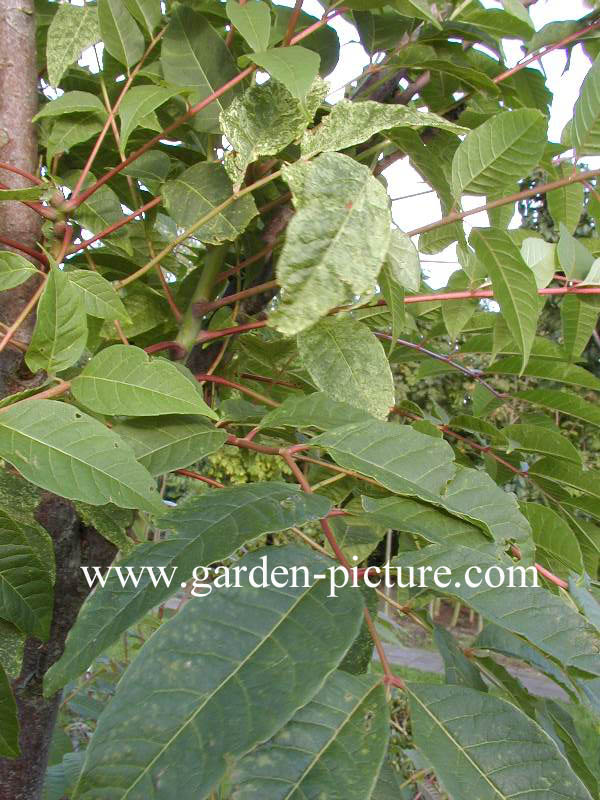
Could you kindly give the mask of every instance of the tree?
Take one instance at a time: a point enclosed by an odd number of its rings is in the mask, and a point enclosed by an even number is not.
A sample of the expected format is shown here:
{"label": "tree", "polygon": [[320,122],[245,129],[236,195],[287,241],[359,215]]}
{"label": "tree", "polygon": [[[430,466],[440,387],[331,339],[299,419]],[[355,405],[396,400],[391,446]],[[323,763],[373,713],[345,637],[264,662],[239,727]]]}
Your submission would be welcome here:
{"label": "tree", "polygon": [[[581,166],[600,150],[598,15],[534,30],[525,1],[509,0],[490,10],[479,2],[357,1],[331,6],[321,19],[262,0],[190,2],[100,0],[83,4],[0,0],[0,317],[0,458],[0,797],[13,800],[179,798],[407,798],[436,787],[455,800],[561,794],[577,800],[599,796],[600,768],[595,740],[600,722],[599,486],[588,437],[600,424],[596,400],[600,380],[582,355],[596,329],[600,294],[597,183],[600,170]],[[379,596],[431,634],[446,664],[444,684],[405,681],[390,664],[376,618]],[[546,51],[582,45],[592,64],[561,145],[547,140],[550,92],[535,64]],[[441,201],[443,219],[406,232],[393,225],[384,170],[406,157]],[[371,62],[338,103],[328,103],[325,81],[340,56],[333,18],[352,22]],[[434,596],[458,600],[484,618],[482,633],[468,647],[431,621],[427,607]],[[424,284],[419,254],[436,253],[455,241],[461,268],[440,291]],[[565,694],[565,703],[532,696],[505,665],[505,656],[544,672]],[[516,204],[543,196],[558,237],[535,225],[508,230]],[[421,570],[421,585],[387,595],[375,579],[390,556],[391,568]],[[491,226],[466,230],[463,196],[480,196]],[[504,62],[502,38],[522,42],[525,57],[511,69]],[[561,312],[561,336],[543,320],[551,302]],[[92,722],[76,731],[64,723],[69,710]],[[585,191],[587,237],[578,236]]]}

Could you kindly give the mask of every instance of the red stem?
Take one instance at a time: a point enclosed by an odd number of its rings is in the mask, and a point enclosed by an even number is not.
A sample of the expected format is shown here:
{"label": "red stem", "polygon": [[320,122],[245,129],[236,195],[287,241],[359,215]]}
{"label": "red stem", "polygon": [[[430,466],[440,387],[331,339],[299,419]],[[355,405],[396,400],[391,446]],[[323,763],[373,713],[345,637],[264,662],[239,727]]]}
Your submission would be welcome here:
{"label": "red stem", "polygon": [[38,252],[24,244],[3,236],[0,236],[0,243],[13,249],[18,250],[48,267],[48,260],[45,254],[41,252]]}
{"label": "red stem", "polygon": [[251,397],[261,403],[263,403],[272,407],[278,407],[279,404],[269,398],[262,395],[242,385],[229,380],[223,377],[213,375],[206,373],[202,373],[195,375],[198,382],[209,382],[226,386],[237,390]]}
{"label": "red stem", "polygon": [[174,473],[181,475],[206,483],[216,488],[225,488],[224,484],[211,478],[204,476],[194,471],[187,469],[177,469]]}
{"label": "red stem", "polygon": [[90,238],[85,240],[79,244],[73,246],[69,251],[69,255],[73,253],[77,252],[86,248],[95,242],[105,238],[125,225],[140,215],[154,207],[160,203],[162,198],[159,195],[143,205],[135,211],[109,226],[97,234]]}
{"label": "red stem", "polygon": [[43,185],[43,181],[38,177],[18,167],[1,162],[0,163],[0,170],[5,170],[21,176],[29,180],[37,185]]}
{"label": "red stem", "polygon": [[[255,69],[256,65],[251,65],[245,69],[206,98],[190,108],[186,113],[174,121],[161,132],[157,134],[125,159],[106,173],[85,191],[76,198],[71,197],[66,205],[66,210],[72,210],[83,202],[109,180],[175,130],[224,94],[250,76]],[[343,11],[339,8],[294,36],[290,44],[294,44],[302,40],[329,22],[335,16]]]}

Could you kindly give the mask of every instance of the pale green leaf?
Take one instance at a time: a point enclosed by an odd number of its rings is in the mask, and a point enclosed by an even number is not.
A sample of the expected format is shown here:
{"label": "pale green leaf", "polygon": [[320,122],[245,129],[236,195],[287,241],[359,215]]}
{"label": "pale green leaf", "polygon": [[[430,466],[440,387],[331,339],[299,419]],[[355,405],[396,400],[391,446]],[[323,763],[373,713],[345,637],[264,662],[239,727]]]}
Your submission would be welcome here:
{"label": "pale green leaf", "polygon": [[128,67],[132,66],[142,57],[144,50],[144,37],[135,21],[122,0],[98,0],[98,18],[103,42],[106,49],[117,61]]}
{"label": "pale green leaf", "polygon": [[[190,89],[192,93],[190,99],[193,104],[204,100],[237,74],[235,63],[222,38],[201,15],[181,4],[174,12],[162,42],[161,61],[165,79],[169,85]],[[231,102],[240,89],[235,86],[194,116],[194,125],[200,130],[215,133],[220,133],[219,115]]]}
{"label": "pale green leaf", "polygon": [[471,688],[409,683],[407,689],[410,701],[412,728],[416,746],[432,764],[445,789],[457,800],[510,800],[525,793],[539,798],[564,797],[570,800],[591,800],[591,796],[552,740],[539,725],[509,702]]}
{"label": "pale green leaf", "polygon": [[92,505],[101,505],[111,502],[123,507],[157,511],[163,508],[152,478],[142,466],[136,462],[132,451],[113,433],[98,421],[67,404],[53,400],[39,400],[34,398],[22,401],[7,409],[0,416],[0,455],[18,469],[21,474],[35,485],[69,499],[81,500]]}
{"label": "pale green leaf", "polygon": [[535,336],[538,313],[537,287],[534,275],[523,259],[518,248],[512,241],[506,232],[498,229],[474,229],[470,240],[478,257],[485,266],[491,278],[495,297],[522,355],[522,370],[526,366]]}
{"label": "pale green leaf", "polygon": [[90,46],[100,41],[101,37],[98,21],[98,14],[96,6],[90,5],[80,6],[67,3],[59,5],[53,17],[48,30],[46,50],[46,56],[49,84],[54,87],[58,86],[64,74],[70,65],[78,59],[83,51]]}
{"label": "pale green leaf", "polygon": [[0,510],[0,617],[12,623],[25,633],[46,640],[48,636],[52,617],[53,595],[51,578],[47,568],[41,562],[30,540],[30,536],[36,536],[36,530],[31,528],[28,536],[24,525],[4,512]]}
{"label": "pale green leaf", "polygon": [[539,111],[532,109],[522,109],[514,111],[506,111],[494,116],[470,133],[458,147],[452,161],[452,188],[455,199],[464,194],[484,195],[493,194],[502,186],[508,189],[520,179],[529,174],[540,161],[547,141],[547,118]]}
{"label": "pale green leaf", "polygon": [[346,402],[334,400],[330,395],[324,392],[317,392],[309,395],[291,395],[277,408],[272,410],[264,416],[261,422],[261,428],[282,427],[308,428],[312,427],[322,430],[327,430],[345,424],[353,422],[361,422],[369,417],[368,413]]}
{"label": "pale green leaf", "polygon": [[[170,214],[178,225],[184,228],[190,226],[229,198],[233,193],[232,182],[221,164],[203,161],[190,167],[173,180],[167,182],[163,188],[163,196]],[[241,197],[194,232],[194,237],[205,243],[216,244],[237,239],[258,212],[252,195],[248,194]]]}
{"label": "pale green leaf", "polygon": [[557,247],[557,256],[561,267],[569,279],[574,280],[582,280],[586,279],[594,264],[594,257],[590,251],[577,239],[571,234],[562,222],[559,226],[560,236]]}
{"label": "pale green leaf", "polygon": [[393,377],[382,345],[366,326],[350,318],[327,318],[298,335],[298,348],[302,362],[318,388],[337,400],[367,411],[375,417],[385,419],[395,401]]}
{"label": "pale green leaf", "polygon": [[264,51],[268,49],[271,23],[269,6],[261,0],[250,0],[242,5],[234,0],[227,0],[226,6],[227,14],[232,24],[240,33],[253,51]]}
{"label": "pale green leaf", "polygon": [[19,725],[16,705],[8,678],[2,664],[0,665],[0,756],[7,758],[14,758],[20,755],[19,742]]}
{"label": "pale green leaf", "polygon": [[581,88],[580,95],[575,105],[572,131],[573,145],[578,157],[600,153],[600,57],[597,57],[585,78]]}
{"label": "pale green leaf", "polygon": [[590,304],[581,301],[580,297],[573,295],[566,295],[561,302],[561,316],[564,344],[570,361],[578,361],[588,343],[596,327],[598,316],[598,308]]}
{"label": "pale green leaf", "polygon": [[45,104],[39,112],[33,117],[32,121],[36,121],[42,118],[58,116],[75,113],[94,113],[98,114],[102,117],[106,117],[106,110],[100,99],[96,95],[83,91],[75,90],[67,92]]}
{"label": "pale green leaf", "polygon": [[399,0],[398,7],[399,14],[407,14],[411,17],[417,17],[425,20],[433,24],[433,26],[439,30],[442,28],[440,21],[432,9],[433,5],[426,0]]}
{"label": "pale green leaf", "polygon": [[556,245],[534,237],[527,237],[521,245],[520,250],[523,259],[533,272],[538,289],[545,288],[552,281],[556,268],[555,260],[556,258]]}
{"label": "pale green leaf", "polygon": [[77,269],[66,273],[67,277],[80,293],[87,314],[101,319],[130,321],[129,316],[119,296],[110,282],[105,279],[99,273],[89,270]]}
{"label": "pale green leaf", "polygon": [[130,13],[145,29],[151,37],[156,28],[160,23],[162,17],[161,4],[161,0],[124,0],[124,4]]}
{"label": "pale green leaf", "polygon": [[419,111],[405,106],[386,104],[367,100],[359,103],[341,100],[332,107],[330,113],[324,117],[319,125],[305,132],[301,144],[302,156],[310,156],[323,151],[334,151],[341,150],[366,141],[379,132],[393,128],[408,128],[416,130],[429,127],[445,130],[455,134],[464,133],[468,130],[432,113]]}
{"label": "pale green leaf", "polygon": [[[240,185],[245,175],[248,165],[261,156],[274,155],[299,137],[305,129],[308,121],[299,100],[293,96],[283,84],[273,79],[263,84],[254,84],[241,96],[235,98],[227,110],[222,113],[220,119],[223,131],[234,150],[226,154],[224,161],[225,168],[236,186]],[[249,3],[240,8],[248,8]]]}
{"label": "pale green leaf", "polygon": [[75,399],[93,411],[110,415],[141,416],[154,416],[164,414],[199,414],[216,419],[216,414],[207,406],[193,381],[176,368],[173,363],[161,358],[152,359],[141,349],[133,346],[119,344],[106,348],[96,355],[72,382],[72,392]]}
{"label": "pale green leaf", "polygon": [[218,429],[208,424],[205,419],[172,415],[163,417],[159,422],[153,418],[132,419],[114,426],[114,431],[129,444],[134,452],[138,461],[153,475],[161,475],[181,468],[185,468],[220,449],[228,438],[226,431]]}
{"label": "pale green leaf", "polygon": [[[581,454],[566,436],[545,426],[540,426],[528,424],[513,424],[505,427],[502,432],[509,438],[511,449],[551,455],[557,458],[562,458],[581,466]],[[569,396],[562,394],[565,399]]]}
{"label": "pale green leaf", "polygon": [[120,135],[122,151],[126,150],[128,139],[135,128],[153,111],[177,94],[179,90],[153,85],[135,86],[128,91],[124,97],[119,108],[119,114],[121,122]]}
{"label": "pale green leaf", "polygon": [[[579,224],[584,208],[584,185],[581,181],[560,187],[546,194],[547,207],[555,226],[563,223],[570,233],[574,233]],[[550,180],[566,179],[572,172],[572,164],[560,164],[550,175]]]}
{"label": "pale green leaf", "polygon": [[310,162],[297,162],[284,168],[284,176],[292,191],[296,211],[287,228],[285,243],[277,263],[277,280],[283,290],[278,307],[269,317],[271,325],[289,337],[307,328],[337,305],[355,302],[356,296],[373,291],[387,250],[390,236],[390,212],[386,191],[366,167],[340,153],[325,153]]}
{"label": "pale green leaf", "polygon": [[[276,733],[298,708],[310,701],[339,662],[359,630],[362,617],[362,595],[350,588],[341,591],[338,597],[328,597],[328,582],[313,579],[297,588],[249,587],[247,575],[241,575],[240,588],[234,591],[214,591],[200,602],[191,602],[152,636],[118,685],[116,694],[101,716],[87,752],[82,774],[74,798],[85,800],[101,795],[104,800],[144,798],[192,800],[206,796],[221,779],[230,763]],[[249,569],[259,565],[262,557],[267,569],[305,564],[311,575],[328,567],[328,560],[303,548],[285,547],[249,554],[239,564]],[[189,771],[190,753],[196,767]],[[269,713],[263,713],[268,701]]]}
{"label": "pale green leaf", "polygon": [[487,691],[487,686],[483,680],[480,672],[473,662],[469,660],[455,640],[451,633],[438,624],[434,624],[433,639],[444,661],[445,681],[448,685],[463,686],[485,692]]}
{"label": "pale green leaf", "polygon": [[41,273],[31,263],[22,256],[8,251],[0,251],[0,291],[11,289],[21,284],[33,276]]}
{"label": "pale green leaf", "polygon": [[531,526],[538,561],[552,568],[554,563],[558,562],[562,567],[562,571],[573,571],[580,574],[583,570],[581,550],[577,538],[567,523],[554,511],[550,508],[536,503],[523,503],[521,507]]}
{"label": "pale green leaf", "polygon": [[328,679],[323,687],[309,704],[299,710],[289,722],[270,740],[252,751],[235,765],[231,776],[232,800],[290,800],[294,797],[317,797],[321,794],[353,800],[364,800],[369,796],[387,747],[389,728],[384,688],[375,676],[362,676],[336,671]]}
{"label": "pale green leaf", "polygon": [[418,432],[408,426],[374,420],[348,424],[324,433],[312,440],[313,444],[325,448],[339,465],[347,469],[357,471],[376,480],[390,490],[403,494],[439,499],[439,495],[455,473],[454,456],[453,450],[447,442]]}
{"label": "pale green leaf", "polygon": [[30,344],[26,354],[26,363],[33,372],[43,369],[51,373],[59,372],[73,365],[82,355],[87,339],[87,319],[79,294],[67,277],[60,269],[52,267],[45,288],[38,304],[36,323]]}
{"label": "pale green leaf", "polygon": [[403,287],[414,292],[418,291],[421,283],[421,267],[418,253],[411,239],[399,229],[394,229],[391,233],[387,252],[385,258],[385,263],[394,279]]}
{"label": "pale green leaf", "polygon": [[251,53],[247,57],[258,66],[266,71],[275,79],[283,83],[293,96],[301,100],[306,97],[319,71],[320,58],[318,54],[313,51],[301,46],[294,45],[283,48],[277,48]]}
{"label": "pale green leaf", "polygon": [[[261,535],[287,529],[325,516],[331,508],[330,500],[320,495],[302,493],[296,485],[272,481],[235,486],[193,497],[168,512],[160,520],[161,527],[173,529],[177,535],[158,542],[142,544],[120,562],[126,575],[127,566],[139,571],[140,579],[136,587],[131,581],[122,586],[114,572],[104,586],[87,599],[69,635],[63,657],[46,673],[44,691],[48,697],[83,672],[91,660],[101,653],[141,617],[176,591],[180,581],[189,581],[196,566],[206,566],[225,559],[243,545]],[[154,568],[156,574],[176,575],[177,579],[173,587],[159,579],[156,585],[147,572],[142,574],[141,566]]]}
{"label": "pale green leaf", "polygon": [[596,258],[592,264],[588,273],[585,278],[586,279],[582,281],[582,285],[600,285],[600,258]]}

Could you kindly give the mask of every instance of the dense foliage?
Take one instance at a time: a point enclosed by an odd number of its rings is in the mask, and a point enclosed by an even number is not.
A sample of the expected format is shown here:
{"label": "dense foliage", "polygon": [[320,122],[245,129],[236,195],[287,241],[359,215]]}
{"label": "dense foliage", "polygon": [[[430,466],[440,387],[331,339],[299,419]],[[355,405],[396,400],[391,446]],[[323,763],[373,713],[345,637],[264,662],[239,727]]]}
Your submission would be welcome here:
{"label": "dense foliage", "polygon": [[[0,203],[20,202],[44,218],[36,248],[0,240],[0,291],[31,290],[3,327],[0,350],[21,352],[26,367],[0,407],[0,754],[5,765],[19,759],[29,678],[20,658],[30,642],[54,642],[60,625],[55,577],[66,569],[120,564],[88,597],[42,678],[46,699],[65,689],[43,794],[46,800],[251,800],[357,800],[447,796],[456,800],[496,800],[524,795],[589,800],[600,793],[600,534],[598,320],[600,285],[600,202],[591,157],[600,154],[600,23],[596,14],[534,30],[526,2],[507,0],[488,10],[477,0],[355,0],[329,8],[321,19],[263,0],[122,0],[99,0],[82,6],[41,0],[37,5],[39,171],[0,191]],[[444,683],[404,680],[389,662],[383,644],[398,628],[376,613],[380,597],[431,636],[445,663]],[[582,47],[592,65],[560,144],[547,139],[551,94],[536,61],[547,49]],[[331,596],[328,582],[313,577],[332,565],[363,570],[386,562],[386,544],[394,566],[450,567],[452,583],[389,593],[348,584]],[[443,219],[406,232],[394,222],[384,169],[406,157],[439,199]],[[42,512],[51,493],[65,499],[82,532],[98,532],[111,546],[104,565],[67,550]],[[345,89],[345,99],[328,103],[326,78],[340,58],[335,16],[352,23],[371,62]],[[252,568],[265,559],[270,568],[307,567],[308,586],[217,588],[222,565]],[[482,616],[483,630],[467,646],[431,619],[431,600],[442,596]],[[465,573],[472,564],[494,573],[517,565],[536,568],[539,587],[469,587]],[[459,267],[442,290],[428,287],[420,259],[456,242]],[[564,700],[531,694],[510,669],[523,663],[548,677]],[[490,226],[471,228],[463,196],[479,196]],[[520,41],[524,58],[510,70],[504,60],[503,39]],[[206,596],[189,599],[195,567],[206,567]],[[508,229],[517,204],[528,211],[522,229]],[[170,586],[140,568],[176,576]]]}

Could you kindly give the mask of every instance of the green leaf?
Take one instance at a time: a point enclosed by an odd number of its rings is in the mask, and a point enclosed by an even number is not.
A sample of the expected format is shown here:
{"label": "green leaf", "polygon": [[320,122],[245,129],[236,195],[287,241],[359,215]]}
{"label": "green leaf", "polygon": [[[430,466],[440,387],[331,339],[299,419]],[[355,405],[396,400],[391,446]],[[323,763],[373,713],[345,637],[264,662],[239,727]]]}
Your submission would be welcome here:
{"label": "green leaf", "polygon": [[406,128],[417,130],[427,127],[445,130],[458,135],[469,130],[432,113],[419,111],[405,106],[391,105],[367,100],[357,103],[345,100],[341,100],[332,107],[330,113],[324,117],[319,125],[305,132],[301,144],[302,155],[306,157],[320,152],[341,150],[366,141],[379,132],[394,128]]}
{"label": "green leaf", "polygon": [[393,377],[382,345],[365,325],[350,318],[326,318],[298,335],[298,347],[301,360],[317,387],[335,399],[364,410],[376,417],[385,419],[395,401]]}
{"label": "green leaf", "polygon": [[152,150],[143,154],[127,167],[122,170],[123,175],[134,177],[148,188],[152,192],[157,195],[160,191],[160,186],[166,178],[170,170],[171,162],[167,154],[159,150]]}
{"label": "green leaf", "polygon": [[[549,212],[555,225],[564,224],[569,232],[574,233],[579,224],[584,206],[584,186],[582,182],[568,184],[546,194],[546,200]],[[572,165],[560,164],[550,175],[550,180],[565,179],[572,170]]]}
{"label": "green leaf", "polygon": [[129,345],[114,345],[99,352],[72,382],[72,392],[75,399],[93,411],[110,415],[143,416],[155,416],[163,414],[199,414],[216,419],[216,414],[207,406],[193,381],[189,379],[172,363],[161,358],[151,359],[142,349]]}
{"label": "green leaf", "polygon": [[130,67],[139,61],[144,51],[144,37],[125,4],[122,0],[98,0],[98,18],[103,42],[106,49],[118,62]]}
{"label": "green leaf", "polygon": [[487,368],[490,373],[501,374],[520,374],[547,379],[572,385],[600,391],[600,379],[585,368],[559,361],[541,358],[531,358],[525,370],[520,369],[520,358],[506,357],[491,365]]}
{"label": "green leaf", "polygon": [[0,291],[11,289],[23,283],[34,275],[38,275],[41,273],[30,262],[18,254],[7,251],[0,251]]}
{"label": "green leaf", "polygon": [[553,389],[535,389],[515,393],[515,397],[540,406],[580,419],[600,427],[600,410],[597,404],[589,402],[574,394]]}
{"label": "green leaf", "polygon": [[25,633],[46,641],[49,634],[52,616],[53,594],[51,578],[47,568],[42,563],[36,550],[31,543],[31,538],[38,535],[31,526],[27,532],[24,525],[4,512],[0,510],[0,617],[12,623]]}
{"label": "green leaf", "polygon": [[445,788],[455,800],[468,800],[476,796],[480,800],[507,800],[525,792],[542,798],[559,786],[560,793],[572,800],[591,800],[591,796],[549,736],[534,722],[512,704],[470,688],[409,683],[407,689],[410,701],[412,727],[416,746],[430,762]]}
{"label": "green leaf", "polygon": [[52,267],[38,305],[36,323],[30,344],[25,357],[27,365],[33,372],[43,369],[51,373],[59,372],[73,365],[82,355],[87,339],[87,321],[85,311],[80,302],[79,294],[62,270]]}
{"label": "green leaf", "polygon": [[557,247],[557,254],[560,265],[568,278],[572,280],[584,280],[587,276],[594,263],[594,257],[590,251],[573,236],[569,232],[563,223],[559,224],[560,236]]}
{"label": "green leaf", "polygon": [[[362,617],[362,596],[350,588],[329,599],[328,582],[316,580],[307,588],[254,588],[248,585],[248,576],[242,575],[239,590],[213,592],[201,602],[191,602],[153,635],[120,682],[113,700],[102,714],[85,756],[84,769],[74,796],[80,800],[88,800],[100,793],[105,800],[132,797],[178,798],[188,800],[205,797],[222,778],[228,765],[259,743],[274,735],[298,708],[309,702],[338,663],[358,632]],[[306,565],[311,574],[328,567],[329,561],[304,549],[288,547],[248,555],[239,564],[249,569],[259,565],[262,557],[266,568]],[[192,752],[196,766],[192,773],[187,767]],[[213,720],[221,719],[217,736]],[[160,779],[168,768],[169,780]],[[263,711],[268,697],[269,713]]]}
{"label": "green leaf", "polygon": [[[171,85],[190,89],[192,93],[190,99],[193,104],[200,102],[208,97],[225,83],[236,76],[237,72],[233,59],[223,40],[204,17],[184,5],[179,5],[173,14],[162,43],[161,62],[166,82]],[[234,96],[241,91],[235,86],[194,116],[194,125],[200,130],[213,133],[220,133],[219,115],[231,102]]]}
{"label": "green leaf", "polygon": [[68,151],[77,144],[87,141],[102,130],[102,121],[97,112],[73,115],[66,117],[60,117],[53,121],[48,135],[41,137],[46,146],[46,163],[51,164],[55,156]]}
{"label": "green leaf", "polygon": [[[542,587],[533,585],[535,568],[530,565],[526,574],[513,573],[513,587],[509,585],[511,578],[507,570],[514,566],[513,561],[504,556],[496,557],[479,549],[449,543],[427,547],[416,553],[405,553],[395,559],[394,564],[419,570],[420,566],[427,565],[433,570],[442,565],[452,570],[452,579],[446,592],[462,600],[488,620],[521,637],[566,667],[572,667],[594,675],[600,675],[600,665],[597,654],[600,638],[588,621],[574,609],[572,604]],[[492,582],[500,581],[499,568],[502,572],[504,584],[495,589],[488,586],[484,577],[489,569]],[[424,583],[432,588],[433,583],[430,577],[424,577]],[[473,566],[482,571],[473,571]]]}
{"label": "green leaf", "polygon": [[576,536],[566,522],[555,512],[551,508],[535,503],[522,503],[522,510],[531,525],[538,561],[551,567],[557,562],[562,566],[562,571],[573,571],[580,574],[583,570],[581,551]]}
{"label": "green leaf", "polygon": [[442,28],[440,21],[431,9],[431,4],[426,1],[428,0],[400,0],[398,7],[399,13],[408,13],[409,16],[415,16],[430,22],[433,26],[439,30],[443,29]]}
{"label": "green leaf", "polygon": [[83,91],[76,90],[67,92],[53,100],[45,104],[39,112],[33,117],[32,121],[36,121],[40,119],[74,113],[95,113],[103,117],[107,114],[106,110],[100,99],[96,95]]}
{"label": "green leaf", "polygon": [[78,59],[83,51],[90,46],[100,41],[102,37],[99,29],[97,8],[92,5],[79,6],[68,4],[60,4],[53,17],[48,30],[46,50],[46,56],[49,84],[53,87],[57,87],[69,66]]}
{"label": "green leaf", "polygon": [[117,319],[126,322],[131,322],[126,309],[111,283],[104,278],[97,272],[90,270],[77,269],[66,273],[69,280],[77,289],[83,302],[86,314],[102,319],[113,320]]}
{"label": "green leaf", "polygon": [[453,450],[447,442],[418,432],[407,426],[375,420],[369,420],[364,422],[345,425],[320,435],[310,442],[315,445],[325,448],[340,466],[357,471],[376,480],[390,490],[403,494],[432,497],[440,493],[455,473],[454,456]]}
{"label": "green leaf", "polygon": [[[233,151],[226,154],[224,161],[225,167],[235,186],[239,187],[245,175],[247,167],[261,156],[274,155],[302,135],[308,121],[299,100],[293,96],[283,84],[275,80],[271,80],[264,84],[254,84],[241,96],[235,98],[227,110],[220,115],[221,126],[226,137],[233,147]],[[247,8],[251,3],[246,3],[241,9]]]}
{"label": "green leaf", "polygon": [[152,479],[147,471],[135,461],[132,451],[113,433],[99,422],[67,404],[52,400],[39,400],[34,398],[22,401],[7,409],[0,415],[0,455],[13,465],[26,478],[37,486],[65,497],[97,505],[113,502],[122,507],[157,511],[163,508]]}
{"label": "green leaf", "polygon": [[487,692],[487,686],[483,680],[480,672],[477,668],[464,654],[450,632],[436,623],[433,633],[433,639],[444,661],[445,673],[445,682],[450,685],[463,686],[483,692]]}
{"label": "green leaf", "polygon": [[0,202],[13,200],[24,201],[33,201],[37,200],[48,191],[49,185],[46,184],[16,189],[0,189]]}
{"label": "green leaf", "polygon": [[[80,225],[95,234],[99,233],[115,223],[123,221],[124,215],[123,209],[118,196],[110,187],[104,185],[97,190],[72,213],[75,218]],[[129,255],[133,255],[129,239],[127,226],[111,234],[104,242],[114,247],[119,247]]]}
{"label": "green leaf", "polygon": [[330,500],[320,495],[303,493],[295,485],[272,481],[235,486],[190,498],[159,519],[161,527],[174,529],[176,536],[154,543],[143,543],[119,563],[126,574],[128,565],[141,574],[137,587],[131,581],[122,586],[114,572],[103,587],[86,599],[75,625],[70,631],[63,656],[45,675],[44,694],[50,696],[84,671],[92,659],[104,651],[125,631],[145,614],[172,594],[179,586],[177,582],[172,587],[159,580],[158,585],[141,567],[152,567],[157,574],[177,574],[177,581],[187,581],[192,577],[194,568],[222,561],[243,545],[261,535],[287,529],[325,516],[331,508]]}
{"label": "green leaf", "polygon": [[122,152],[125,152],[128,140],[134,129],[153,111],[177,94],[179,90],[153,85],[131,87],[124,97],[119,108],[119,114],[121,122],[120,135]]}
{"label": "green leaf", "polygon": [[325,153],[310,162],[297,162],[283,168],[284,176],[292,191],[296,211],[287,228],[285,243],[277,263],[277,280],[283,290],[278,307],[270,316],[270,324],[286,336],[291,336],[309,327],[335,306],[355,302],[356,296],[372,292],[386,254],[390,237],[390,215],[388,199],[385,189],[373,176],[368,168],[339,153]]}
{"label": "green leaf", "polygon": [[277,408],[272,410],[264,416],[260,424],[261,428],[282,427],[307,428],[312,427],[322,430],[327,430],[347,423],[360,422],[369,418],[368,413],[348,403],[335,400],[325,392],[316,392],[309,395],[291,395]]}
{"label": "green leaf", "polygon": [[588,343],[596,327],[599,313],[597,307],[584,302],[576,295],[568,295],[563,298],[561,305],[561,315],[564,344],[570,361],[577,361],[580,357]]}
{"label": "green leaf", "polygon": [[271,24],[269,6],[260,0],[250,0],[243,5],[233,0],[227,0],[226,6],[227,14],[232,24],[240,33],[253,51],[263,51],[268,50]]}
{"label": "green leaf", "polygon": [[522,372],[526,367],[535,336],[538,313],[537,287],[534,275],[524,261],[518,248],[512,241],[507,233],[499,229],[474,229],[470,239],[478,258],[482,261],[491,277],[495,297],[522,355]]}
{"label": "green leaf", "polygon": [[178,469],[187,467],[221,448],[229,437],[226,431],[217,429],[207,423],[205,419],[172,415],[163,417],[159,422],[153,418],[142,418],[117,424],[114,428],[115,432],[129,444],[134,452],[138,461],[153,475],[161,475]]}
{"label": "green leaf", "polygon": [[133,539],[128,535],[127,530],[134,522],[134,515],[131,510],[119,508],[113,504],[109,504],[101,506],[93,506],[77,501],[74,504],[80,518],[86,525],[91,526],[104,538],[113,544],[120,552],[122,556],[128,554],[132,549],[134,545]]}
{"label": "green leaf", "polygon": [[505,111],[494,116],[469,134],[457,148],[452,164],[452,188],[454,197],[458,198],[463,194],[486,195],[496,193],[500,187],[509,188],[525,175],[529,174],[540,161],[547,141],[547,118],[539,111],[532,109],[521,109],[514,111]]}
{"label": "green leaf", "polygon": [[392,339],[389,346],[388,353],[388,358],[391,356],[398,338],[406,326],[405,294],[403,286],[399,284],[393,274],[388,262],[385,262],[383,266],[378,279],[382,294],[385,300],[392,319]]}
{"label": "green leaf", "polygon": [[[203,161],[191,166],[173,180],[167,182],[163,188],[163,196],[169,212],[179,227],[189,227],[233,195],[232,182],[221,164]],[[258,212],[252,196],[248,194],[241,197],[194,232],[194,237],[207,244],[215,244],[235,240],[245,229]]]}
{"label": "green leaf", "polygon": [[523,259],[533,272],[538,289],[547,287],[552,280],[556,269],[555,261],[556,253],[556,245],[537,238],[529,237],[522,242],[520,249]]}
{"label": "green leaf", "polygon": [[394,279],[403,287],[409,290],[418,292],[421,282],[421,267],[418,253],[411,239],[399,229],[394,229],[391,233],[387,252],[385,258],[385,263]]}
{"label": "green leaf", "polygon": [[584,80],[580,91],[580,95],[575,105],[572,131],[573,145],[578,157],[600,153],[600,56],[593,63]]}
{"label": "green leaf", "polygon": [[17,714],[16,702],[12,693],[10,683],[2,665],[0,665],[0,756],[8,758],[15,758],[20,755],[19,740],[19,724]]}
{"label": "green leaf", "polygon": [[150,36],[151,36],[160,23],[162,17],[161,4],[160,0],[124,0],[124,4],[130,13],[145,29]]}
{"label": "green leaf", "polygon": [[235,765],[231,777],[231,786],[235,800],[287,800],[295,795],[299,797],[337,796],[352,800],[363,800],[368,797],[386,751],[389,729],[384,689],[375,676],[357,676],[336,670],[311,702],[299,710],[285,726],[269,741],[252,751]]}
{"label": "green leaf", "polygon": [[[544,426],[539,426],[528,424],[513,424],[505,427],[502,432],[510,441],[510,449],[546,454],[581,465],[581,454],[568,438],[560,433]],[[568,397],[563,393],[562,397]]]}
{"label": "green leaf", "polygon": [[313,51],[301,46],[294,45],[283,48],[276,48],[248,54],[247,58],[266,71],[275,79],[283,83],[293,96],[301,100],[306,97],[319,71],[320,58],[318,54]]}
{"label": "green leaf", "polygon": [[589,271],[581,285],[600,285],[600,258],[596,258],[591,266]]}
{"label": "green leaf", "polygon": [[540,476],[565,487],[580,491],[600,499],[600,489],[599,472],[592,470],[584,470],[573,465],[547,457],[538,461],[530,467],[529,473],[534,476]]}

